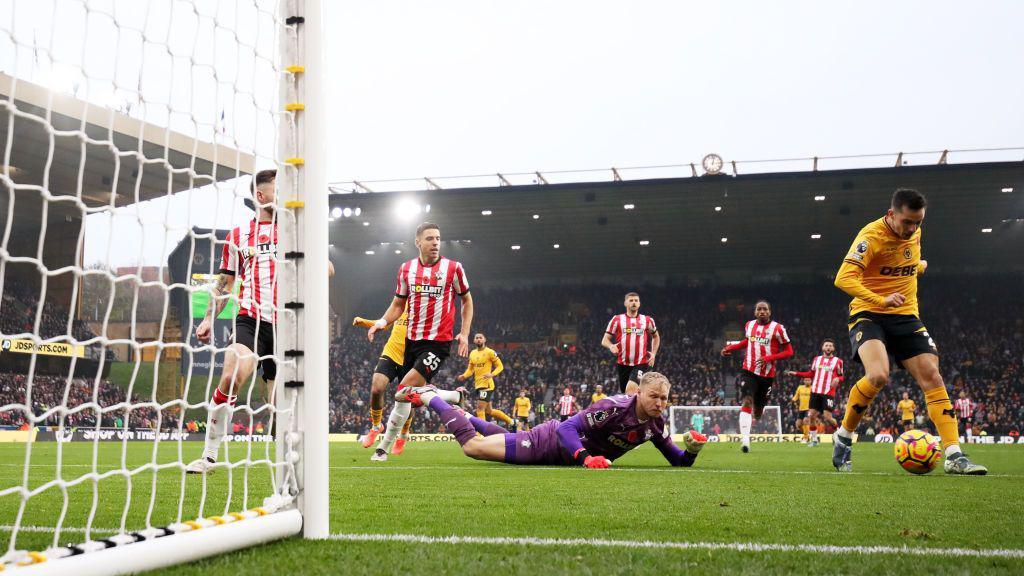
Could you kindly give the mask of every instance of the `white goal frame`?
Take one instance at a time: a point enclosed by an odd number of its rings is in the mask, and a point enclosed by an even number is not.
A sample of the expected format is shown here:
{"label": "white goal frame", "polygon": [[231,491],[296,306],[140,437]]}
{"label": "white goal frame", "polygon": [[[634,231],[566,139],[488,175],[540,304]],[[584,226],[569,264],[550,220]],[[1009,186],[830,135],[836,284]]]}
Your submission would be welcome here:
{"label": "white goal frame", "polygon": [[282,228],[277,255],[279,261],[278,292],[282,320],[275,343],[275,357],[279,359],[275,398],[279,418],[276,429],[277,462],[286,462],[292,466],[276,468],[276,485],[291,487],[291,494],[274,494],[261,507],[221,517],[213,516],[88,543],[50,555],[45,552],[31,552],[21,565],[0,566],[4,574],[74,574],[78,576],[134,573],[177,565],[295,535],[319,540],[329,536],[329,457],[328,442],[329,358],[328,203],[326,169],[326,101],[324,97],[323,16],[322,0],[278,0],[279,18],[294,28],[294,34],[283,34],[278,47],[281,58],[280,90],[282,110],[278,110],[278,218],[292,226]]}
{"label": "white goal frame", "polygon": [[[730,411],[734,411],[738,413],[742,407],[740,406],[710,406],[672,405],[669,410],[669,421],[670,431],[672,435],[684,433],[686,430],[677,430],[675,423],[675,412],[685,410],[692,412],[699,411],[706,412],[715,411],[719,412]],[[776,433],[778,441],[783,441],[782,424],[782,413],[780,405],[769,405],[764,408],[765,413],[772,411],[776,413],[778,425],[778,429]],[[735,434],[739,434],[738,430]],[[729,434],[734,434],[730,431]]]}

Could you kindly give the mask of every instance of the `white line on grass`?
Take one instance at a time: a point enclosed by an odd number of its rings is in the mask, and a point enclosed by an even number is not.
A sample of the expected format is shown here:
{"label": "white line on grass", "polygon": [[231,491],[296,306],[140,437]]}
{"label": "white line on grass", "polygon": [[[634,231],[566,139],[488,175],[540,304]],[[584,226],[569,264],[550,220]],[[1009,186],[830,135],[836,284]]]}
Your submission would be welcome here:
{"label": "white line on grass", "polygon": [[693,542],[637,540],[569,539],[523,537],[487,537],[459,536],[437,537],[403,534],[362,534],[341,533],[329,535],[331,540],[365,542],[395,542],[425,544],[479,544],[557,547],[572,546],[583,546],[611,548],[699,550],[725,550],[743,552],[787,552],[833,554],[937,556],[954,557],[1007,558],[1024,558],[1024,549],[979,549],[872,546],[848,546],[758,543],[754,542]]}
{"label": "white line on grass", "polygon": [[[666,466],[662,467],[617,467],[613,466],[598,473],[611,472],[651,472],[674,473],[706,473],[776,475],[818,475],[843,476],[858,475],[881,476],[909,476],[905,473],[876,471],[872,472],[847,472],[841,473],[831,470],[810,471],[806,470],[754,470],[732,469],[687,468]],[[385,465],[371,466],[331,466],[330,470],[450,470],[454,468],[473,469],[473,465],[447,466],[420,466],[416,465],[404,466]],[[519,465],[508,469],[555,471],[577,470],[581,467],[569,466]],[[1024,476],[1019,474],[991,474],[987,477],[1020,477]],[[490,469],[481,467],[480,471]]]}
{"label": "white line on grass", "polygon": [[[42,526],[24,525],[17,528],[21,532],[53,533],[55,530],[55,526]],[[92,532],[99,534],[116,534],[120,529],[112,528],[103,528],[93,527]],[[78,533],[85,533],[87,529],[83,527],[65,526],[61,528],[61,532]],[[13,532],[15,527],[12,525],[0,525],[0,531],[5,532]]]}

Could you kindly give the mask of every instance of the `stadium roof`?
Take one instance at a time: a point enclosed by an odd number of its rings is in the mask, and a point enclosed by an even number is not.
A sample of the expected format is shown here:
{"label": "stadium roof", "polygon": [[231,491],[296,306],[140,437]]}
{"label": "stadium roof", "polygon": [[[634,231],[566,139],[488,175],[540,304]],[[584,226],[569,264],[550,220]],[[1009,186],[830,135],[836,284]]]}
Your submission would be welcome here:
{"label": "stadium roof", "polygon": [[[390,281],[398,262],[415,254],[411,242],[415,225],[427,218],[440,224],[444,239],[464,241],[447,245],[445,252],[464,261],[474,278],[503,283],[514,280],[728,275],[770,273],[825,274],[834,272],[860,227],[885,213],[894,188],[917,187],[930,201],[924,232],[924,255],[936,271],[1022,267],[1024,251],[1024,161],[740,175],[707,175],[702,177],[433,190],[415,192],[332,195],[332,206],[359,208],[360,216],[336,218],[330,229],[335,259],[368,278]],[[404,218],[398,213],[400,203],[406,210]]]}
{"label": "stadium roof", "polygon": [[[54,130],[52,164],[49,170],[49,189],[56,194],[75,194],[80,163],[85,171],[82,184],[83,200],[90,205],[109,204],[117,160],[120,155],[116,205],[123,206],[135,202],[135,188],[140,162],[135,153],[141,153],[145,159],[139,191],[139,200],[147,200],[167,195],[169,172],[173,172],[170,191],[176,192],[251,173],[253,168],[253,157],[226,146],[208,143],[88,102],[0,73],[0,141],[6,144],[12,115],[14,132],[10,165],[16,169],[11,177],[19,184],[41,186],[47,173],[46,164],[50,155],[50,134],[46,127],[47,110],[51,111],[49,123]],[[190,179],[189,166],[199,177]],[[18,113],[9,105],[12,95]],[[111,150],[109,140],[121,154]],[[88,140],[80,138],[83,130]]]}

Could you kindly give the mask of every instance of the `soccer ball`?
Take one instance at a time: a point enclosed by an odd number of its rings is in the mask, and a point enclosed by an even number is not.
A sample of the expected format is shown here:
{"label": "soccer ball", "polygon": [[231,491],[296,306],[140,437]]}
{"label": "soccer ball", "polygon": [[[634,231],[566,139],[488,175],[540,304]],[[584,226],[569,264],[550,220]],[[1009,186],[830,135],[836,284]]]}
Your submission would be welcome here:
{"label": "soccer ball", "polygon": [[939,438],[920,430],[908,430],[899,436],[895,444],[894,451],[897,463],[907,471],[914,474],[926,474],[934,469],[941,457],[941,446]]}

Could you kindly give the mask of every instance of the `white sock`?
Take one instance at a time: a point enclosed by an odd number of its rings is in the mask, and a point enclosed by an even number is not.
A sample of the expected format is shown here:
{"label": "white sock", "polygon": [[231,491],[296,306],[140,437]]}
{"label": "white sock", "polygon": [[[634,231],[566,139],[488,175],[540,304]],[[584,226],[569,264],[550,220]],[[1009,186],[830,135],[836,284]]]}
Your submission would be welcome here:
{"label": "white sock", "polygon": [[949,458],[951,455],[961,453],[960,445],[954,444],[945,448],[944,455],[945,458]]}
{"label": "white sock", "polygon": [[228,433],[228,428],[232,418],[232,407],[230,403],[226,402],[214,407],[208,410],[208,417],[203,457],[215,460],[217,460],[219,449],[224,437]]}
{"label": "white sock", "polygon": [[752,425],[752,414],[741,411],[739,415],[739,423],[742,436],[742,444],[745,446],[749,446],[750,440],[750,433]]}
{"label": "white sock", "polygon": [[840,436],[844,438],[852,440],[853,438],[853,431],[847,430],[844,426],[840,426],[836,431],[836,435]]}
{"label": "white sock", "polygon": [[969,440],[970,439],[973,437],[972,428],[967,428],[966,431],[966,436]]}
{"label": "white sock", "polygon": [[810,431],[810,440],[813,442],[817,442],[818,435],[817,428],[814,428],[814,429]]}
{"label": "white sock", "polygon": [[410,414],[412,409],[411,404],[407,402],[396,402],[396,403],[389,415],[386,430],[378,447],[389,454],[399,434]]}
{"label": "white sock", "polygon": [[[460,397],[460,393],[453,390],[445,390],[437,389],[436,394],[445,402],[452,405],[458,404]],[[425,395],[421,395],[425,405],[429,401]]]}

